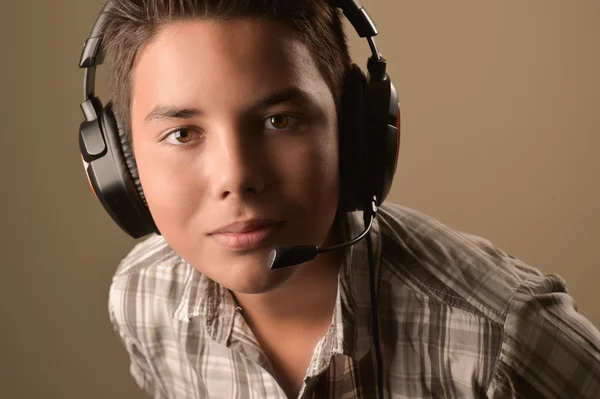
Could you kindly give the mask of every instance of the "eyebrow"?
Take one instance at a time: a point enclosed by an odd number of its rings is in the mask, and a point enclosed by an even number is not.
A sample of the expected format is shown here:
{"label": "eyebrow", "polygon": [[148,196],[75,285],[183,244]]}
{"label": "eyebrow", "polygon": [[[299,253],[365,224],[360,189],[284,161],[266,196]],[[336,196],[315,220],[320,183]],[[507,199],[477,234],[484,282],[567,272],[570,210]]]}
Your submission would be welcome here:
{"label": "eyebrow", "polygon": [[275,93],[266,97],[261,98],[256,102],[252,108],[257,108],[259,109],[268,108],[284,102],[291,102],[295,101],[300,102],[307,102],[310,100],[310,96],[304,91],[296,87],[291,87]]}
{"label": "eyebrow", "polygon": [[[263,109],[271,107],[281,103],[294,101],[304,103],[310,101],[310,96],[304,91],[296,87],[290,87],[257,100],[251,108],[254,109]],[[202,115],[203,111],[197,108],[189,107],[181,107],[170,105],[157,105],[145,118],[146,122],[169,119],[184,119],[196,117]]]}
{"label": "eyebrow", "polygon": [[145,121],[148,122],[155,120],[174,119],[183,119],[195,117],[201,115],[202,113],[201,109],[193,108],[181,107],[166,105],[158,105],[146,116]]}

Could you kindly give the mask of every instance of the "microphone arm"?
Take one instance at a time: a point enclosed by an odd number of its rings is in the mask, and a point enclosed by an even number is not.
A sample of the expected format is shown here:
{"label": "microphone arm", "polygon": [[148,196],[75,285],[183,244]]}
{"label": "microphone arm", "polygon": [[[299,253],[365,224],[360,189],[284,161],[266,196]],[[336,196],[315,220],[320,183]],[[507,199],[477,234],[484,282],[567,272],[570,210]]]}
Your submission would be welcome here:
{"label": "microphone arm", "polygon": [[331,247],[321,248],[312,245],[292,246],[282,247],[271,250],[268,255],[267,266],[272,270],[280,269],[309,261],[315,259],[317,255],[345,248],[354,245],[368,234],[372,226],[377,210],[374,198],[372,205],[372,212],[369,212],[369,223],[360,235],[351,240]]}

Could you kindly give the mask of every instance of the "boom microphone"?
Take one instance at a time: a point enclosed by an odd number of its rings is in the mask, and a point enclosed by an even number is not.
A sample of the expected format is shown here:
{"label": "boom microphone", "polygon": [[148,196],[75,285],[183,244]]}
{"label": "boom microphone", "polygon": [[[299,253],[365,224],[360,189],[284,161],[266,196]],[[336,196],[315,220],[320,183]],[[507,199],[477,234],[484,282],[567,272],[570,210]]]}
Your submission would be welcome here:
{"label": "boom microphone", "polygon": [[350,241],[345,242],[334,246],[323,248],[316,246],[307,245],[282,247],[274,249],[269,252],[267,263],[269,269],[274,270],[296,265],[302,263],[315,259],[317,255],[324,253],[333,251],[351,246],[355,244],[365,237],[370,231],[375,216],[375,212],[370,212],[369,219],[369,223],[360,235]]}

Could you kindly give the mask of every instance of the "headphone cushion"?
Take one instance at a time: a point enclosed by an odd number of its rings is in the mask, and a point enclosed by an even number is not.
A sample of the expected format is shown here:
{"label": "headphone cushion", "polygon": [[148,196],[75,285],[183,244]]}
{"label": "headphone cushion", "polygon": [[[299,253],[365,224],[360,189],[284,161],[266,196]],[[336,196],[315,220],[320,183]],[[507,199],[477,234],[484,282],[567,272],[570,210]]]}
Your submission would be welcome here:
{"label": "headphone cushion", "polygon": [[118,157],[120,153],[124,156],[122,160],[115,160],[115,162],[119,161],[125,164],[126,168],[129,173],[131,180],[134,184],[142,202],[147,208],[147,202],[142,187],[133,151],[132,143],[128,134],[118,121],[114,114],[111,101],[104,108],[104,117],[105,127],[107,134],[115,134],[119,137],[117,142],[120,143],[120,149],[113,149],[114,156]]}
{"label": "headphone cushion", "polygon": [[367,114],[368,84],[366,76],[356,64],[352,64],[345,77],[340,109],[339,124],[340,178],[340,210],[347,212],[362,210],[369,200],[370,184],[367,179],[368,144],[365,125]]}

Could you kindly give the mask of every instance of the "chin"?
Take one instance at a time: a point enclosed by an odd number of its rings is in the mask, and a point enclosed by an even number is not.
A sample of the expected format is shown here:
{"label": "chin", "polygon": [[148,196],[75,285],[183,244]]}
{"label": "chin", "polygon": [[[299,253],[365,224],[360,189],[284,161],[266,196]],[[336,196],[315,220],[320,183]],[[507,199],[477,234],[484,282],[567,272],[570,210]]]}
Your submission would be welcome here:
{"label": "chin", "polygon": [[231,257],[231,255],[225,256],[212,264],[221,265],[218,269],[208,270],[198,270],[208,277],[228,289],[237,293],[256,294],[265,293],[275,289],[285,282],[296,273],[296,267],[292,267],[278,270],[270,270],[267,266],[267,251],[260,251],[260,253],[248,254],[240,256]]}

